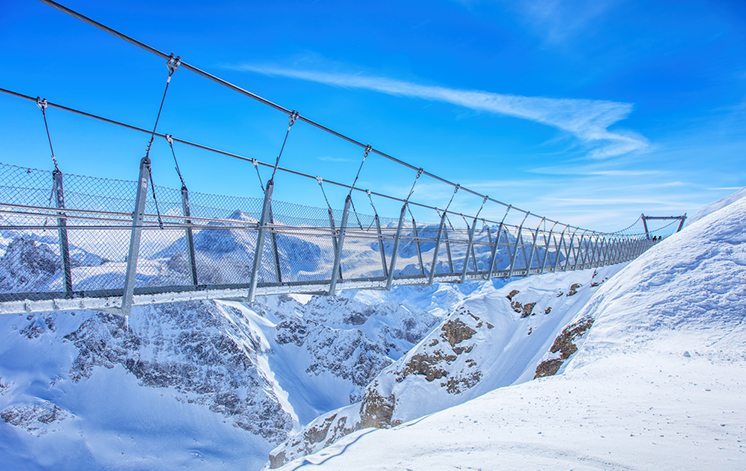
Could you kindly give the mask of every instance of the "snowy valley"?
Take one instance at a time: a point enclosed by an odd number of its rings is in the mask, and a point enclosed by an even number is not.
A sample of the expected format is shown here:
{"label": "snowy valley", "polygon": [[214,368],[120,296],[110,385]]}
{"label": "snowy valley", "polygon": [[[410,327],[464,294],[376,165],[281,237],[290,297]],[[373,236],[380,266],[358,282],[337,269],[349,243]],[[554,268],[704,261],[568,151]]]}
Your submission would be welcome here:
{"label": "snowy valley", "polygon": [[[135,308],[126,327],[123,318],[113,313],[79,312],[0,316],[0,462],[2,469],[238,469],[326,467],[333,469],[524,468],[623,469],[656,467],[663,469],[739,469],[746,463],[746,400],[743,396],[746,341],[743,319],[746,314],[746,198],[711,207],[699,220],[629,264],[503,281],[395,288],[390,291],[348,291],[337,297],[294,295],[264,297],[251,306],[237,301],[178,303]],[[0,268],[25,267],[23,272],[3,270],[0,283],[23,283],[23,287],[59,283],[59,274],[44,269],[51,254],[42,241],[3,235]],[[196,240],[201,257],[208,259],[217,251],[237,253],[252,249],[228,232],[219,240]],[[160,277],[178,272],[175,256],[166,247],[154,252],[154,262],[169,268]],[[78,250],[79,266],[113,267],[90,248]],[[288,246],[287,257],[301,249]]]}

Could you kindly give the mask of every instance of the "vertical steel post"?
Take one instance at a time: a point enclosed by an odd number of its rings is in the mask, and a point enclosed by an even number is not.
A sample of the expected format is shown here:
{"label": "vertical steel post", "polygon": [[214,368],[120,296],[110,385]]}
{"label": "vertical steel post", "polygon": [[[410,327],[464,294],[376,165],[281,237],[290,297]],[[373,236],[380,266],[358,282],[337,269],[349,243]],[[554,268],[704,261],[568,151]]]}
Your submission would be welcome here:
{"label": "vertical steel post", "polygon": [[186,238],[188,262],[190,269],[191,279],[192,285],[196,287],[198,284],[198,278],[196,264],[195,250],[193,236],[193,230],[191,226],[192,222],[190,218],[191,214],[188,190],[185,184],[181,188],[181,193],[183,214],[185,218],[185,223],[187,226],[185,231]]}
{"label": "vertical steel post", "polygon": [[395,237],[394,241],[392,254],[388,276],[386,284],[386,290],[390,289],[392,284],[397,260],[398,256],[398,252],[404,220],[406,213],[408,202],[405,202],[402,207]]}
{"label": "vertical steel post", "polygon": [[591,232],[591,234],[588,238],[586,245],[586,252],[581,266],[584,269],[592,267],[593,263],[592,257],[593,255],[593,239],[598,235],[594,232]]}
{"label": "vertical steel post", "polygon": [[601,266],[605,266],[608,265],[608,243],[607,238],[602,238],[601,245],[601,252],[602,262]]}
{"label": "vertical steel post", "polygon": [[577,258],[577,253],[573,245],[575,236],[579,228],[576,228],[570,238],[569,247],[566,243],[566,252],[565,256],[566,256],[565,262],[563,267],[563,271],[567,271],[569,265],[570,257],[570,252],[572,251],[574,257]]}
{"label": "vertical steel post", "polygon": [[599,234],[597,234],[593,243],[593,245],[591,253],[591,258],[590,263],[591,267],[598,267],[599,265],[597,256],[598,252],[599,243],[603,236]]}
{"label": "vertical steel post", "polygon": [[494,272],[496,260],[499,248],[499,243],[502,231],[503,226],[503,222],[501,222],[498,227],[498,230],[491,250],[490,259],[490,264],[486,279],[491,279]]}
{"label": "vertical steel post", "polygon": [[[468,244],[466,249],[465,256],[464,264],[459,282],[462,283],[465,281],[466,273],[467,275],[469,257],[473,244],[474,236],[477,223],[477,217],[475,217],[469,230]],[[476,260],[474,260],[475,266],[476,269]]]}
{"label": "vertical steel post", "polygon": [[546,218],[544,216],[539,223],[536,230],[533,235],[532,247],[531,250],[530,255],[527,266],[527,275],[529,274],[535,253],[536,246],[536,242],[538,238],[538,234],[541,228],[541,226],[544,222]]}
{"label": "vertical steel post", "polygon": [[383,278],[388,278],[388,267],[386,261],[384,242],[380,221],[378,214],[374,214],[374,222],[376,227],[378,240],[379,250],[381,258]]}
{"label": "vertical steel post", "polygon": [[264,193],[264,200],[262,210],[258,227],[258,231],[251,277],[248,295],[248,301],[252,303],[255,299],[255,293],[258,282],[259,272],[261,265],[264,246],[264,241],[266,230],[267,220],[270,218],[273,188],[274,184],[272,179],[267,181]]}
{"label": "vertical steel post", "polygon": [[681,217],[680,222],[677,228],[676,232],[680,232],[682,229],[687,218],[687,214],[685,212],[684,215]]}
{"label": "vertical steel post", "polygon": [[553,231],[557,224],[555,221],[551,228],[549,233],[546,237],[546,242],[544,248],[544,254],[541,265],[540,269],[540,273],[544,273],[545,268],[546,264],[548,258],[549,248],[553,235]]}
{"label": "vertical steel post", "polygon": [[518,243],[521,241],[521,237],[523,226],[527,218],[530,214],[530,212],[527,212],[519,227],[516,238],[513,250],[511,257],[511,261],[509,269],[508,278],[512,277],[512,273],[513,273],[517,256]]}
{"label": "vertical steel post", "polygon": [[553,273],[556,272],[559,266],[561,250],[562,246],[565,245],[565,234],[569,226],[565,226],[560,235],[560,240],[559,244],[556,244],[555,251],[555,261],[552,270]]}
{"label": "vertical steel post", "polygon": [[611,238],[610,236],[608,246],[607,252],[608,250],[608,263],[606,264],[610,265],[615,263],[615,240],[612,236]]}
{"label": "vertical steel post", "polygon": [[136,282],[137,267],[141,238],[141,234],[146,203],[151,162],[148,156],[144,156],[140,162],[139,175],[133,215],[130,240],[124,284],[121,310],[125,317],[130,314],[133,300],[134,289]]}
{"label": "vertical steel post", "polygon": [[[60,211],[57,220],[58,236],[60,252],[65,293],[65,298],[71,298],[73,294],[72,276],[70,258],[69,246],[66,219],[64,211]],[[59,209],[64,210],[65,206],[64,197],[63,174],[57,167],[53,172],[53,187],[55,196],[56,206]]]}
{"label": "vertical steel post", "polygon": [[[275,268],[278,283],[282,284],[282,280],[281,267],[280,261],[279,250],[277,242],[277,234],[273,226],[270,230],[271,241]],[[274,225],[275,221],[274,220],[272,207],[270,204],[269,211],[270,211],[269,218],[270,224]]]}
{"label": "vertical steel post", "polygon": [[413,234],[415,239],[416,247],[420,268],[423,278],[425,275],[425,271],[422,254],[419,235],[417,227],[415,218],[413,216],[412,218],[413,230]]}
{"label": "vertical steel post", "polygon": [[439,248],[445,224],[446,211],[444,211],[440,221],[438,232],[436,237],[436,241],[434,251],[428,282],[429,285],[432,285],[437,266]]}
{"label": "vertical steel post", "polygon": [[619,263],[620,259],[620,246],[619,242],[620,242],[618,237],[615,237],[613,242],[614,246],[613,253],[614,263]]}
{"label": "vertical steel post", "polygon": [[448,228],[444,226],[444,231],[443,235],[445,240],[447,257],[448,258],[449,272],[450,274],[454,274],[454,269],[453,260],[448,232]]}
{"label": "vertical steel post", "polygon": [[337,282],[341,274],[341,259],[349,214],[350,207],[352,199],[350,195],[348,194],[345,200],[341,223],[339,230],[338,241],[336,245],[333,265],[329,290],[329,295],[333,296],[336,295],[336,288]]}
{"label": "vertical steel post", "polygon": [[572,270],[576,270],[578,268],[579,262],[582,265],[583,255],[584,252],[583,247],[583,243],[587,230],[583,230],[583,234],[582,232],[581,237],[579,240],[578,247],[578,251],[576,254]]}
{"label": "vertical steel post", "polygon": [[[498,227],[497,235],[496,235],[490,258],[490,265],[487,277],[487,279],[491,279],[495,269],[496,260],[499,249],[500,238],[503,230],[504,222],[509,212],[512,208],[512,205],[509,205]],[[508,244],[509,246],[509,239]]]}
{"label": "vertical steel post", "polygon": [[[337,249],[338,241],[336,233],[336,229],[334,216],[332,208],[328,207],[327,209],[329,221],[332,240],[333,251],[336,253]],[[340,274],[341,277],[341,271]]]}
{"label": "vertical steel post", "polygon": [[641,214],[641,218],[643,223],[645,234],[647,239],[650,239],[646,216],[643,214]]}

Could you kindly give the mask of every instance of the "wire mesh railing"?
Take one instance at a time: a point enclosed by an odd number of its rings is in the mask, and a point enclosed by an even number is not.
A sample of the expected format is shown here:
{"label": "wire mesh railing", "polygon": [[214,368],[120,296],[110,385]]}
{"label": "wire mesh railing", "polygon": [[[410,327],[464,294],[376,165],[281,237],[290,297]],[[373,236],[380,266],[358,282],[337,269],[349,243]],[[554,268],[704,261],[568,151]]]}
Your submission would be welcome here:
{"label": "wire mesh railing", "polygon": [[[431,221],[417,221],[405,210],[401,221],[360,212],[343,227],[344,213],[277,200],[271,201],[271,219],[263,225],[267,232],[262,248],[257,248],[263,198],[236,197],[187,191],[156,185],[161,217],[157,217],[152,192],[147,191],[141,223],[133,224],[138,182],[69,174],[59,175],[59,187],[52,172],[0,163],[0,303],[23,302],[26,309],[33,309],[33,301],[49,300],[111,298],[124,297],[128,267],[135,265],[133,295],[232,289],[246,297],[254,275],[262,293],[281,287],[294,292],[325,292],[331,282],[335,256],[341,258],[337,275],[339,288],[364,286],[384,288],[389,284],[422,284],[517,276],[594,267],[632,259],[654,243],[642,237],[591,236],[565,230],[561,234],[541,226],[532,228],[503,224],[490,224],[485,220],[439,218],[440,212],[433,212]],[[128,260],[134,230],[142,233],[136,260]],[[70,273],[69,287],[65,281],[65,271]],[[60,195],[65,207],[55,204]],[[346,235],[340,247],[341,232]]]}

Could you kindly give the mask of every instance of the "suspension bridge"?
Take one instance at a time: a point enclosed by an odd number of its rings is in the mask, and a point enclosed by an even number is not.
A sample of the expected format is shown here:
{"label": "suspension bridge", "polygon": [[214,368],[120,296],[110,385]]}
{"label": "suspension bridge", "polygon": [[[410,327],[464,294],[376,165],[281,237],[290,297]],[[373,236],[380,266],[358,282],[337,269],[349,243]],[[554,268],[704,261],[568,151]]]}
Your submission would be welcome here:
{"label": "suspension bridge", "polygon": [[[42,2],[164,59],[168,72],[153,128],[145,128],[2,87],[0,92],[38,106],[45,126],[53,171],[0,164],[0,313],[95,309],[127,313],[136,305],[212,299],[239,299],[253,301],[256,296],[288,293],[335,294],[342,289],[388,289],[395,285],[423,285],[503,278],[598,267],[632,260],[660,240],[655,234],[678,222],[677,231],[682,229],[686,216],[641,216],[629,226],[616,232],[601,232],[568,224],[516,207],[456,183],[343,134],[111,28],[51,0]],[[158,126],[173,75],[183,68],[289,116],[276,159],[267,162],[160,132]],[[137,172],[138,178],[126,181],[62,173],[55,152],[48,110],[60,110],[143,134],[147,146]],[[359,148],[362,155],[351,183],[325,179],[280,164],[294,126],[308,125]],[[262,196],[258,198],[190,192],[179,168],[177,155],[180,146],[249,163],[255,171]],[[358,180],[369,158],[384,158],[413,173],[408,196],[402,197],[359,187]],[[274,178],[281,172],[317,184],[327,208],[311,207],[278,199]],[[167,142],[181,183],[181,188],[156,185],[151,172],[151,150],[155,138]],[[416,200],[417,184],[426,177],[452,188],[451,198],[439,207]],[[478,209],[470,215],[451,209],[455,196],[467,194],[482,201]],[[379,214],[376,203],[385,200],[400,207],[398,214],[390,218]],[[329,186],[347,193],[335,208],[327,196]],[[492,219],[485,216],[487,206],[499,207],[502,217]],[[647,221],[670,220],[665,226],[650,230]],[[370,210],[358,210],[361,200]]]}

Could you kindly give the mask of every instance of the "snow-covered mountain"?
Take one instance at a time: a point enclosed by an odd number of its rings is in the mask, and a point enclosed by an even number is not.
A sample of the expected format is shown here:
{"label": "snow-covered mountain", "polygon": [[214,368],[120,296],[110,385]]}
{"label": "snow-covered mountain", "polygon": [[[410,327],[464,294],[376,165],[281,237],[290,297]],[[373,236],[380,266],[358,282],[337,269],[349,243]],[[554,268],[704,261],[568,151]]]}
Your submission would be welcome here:
{"label": "snow-covered mountain", "polygon": [[386,368],[369,383],[359,401],[320,416],[303,429],[293,434],[271,454],[270,463],[275,466],[316,451],[357,430],[369,427],[388,428],[458,404],[500,387],[532,379],[538,364],[561,329],[572,319],[600,285],[622,267],[614,266],[597,271],[591,270],[543,275],[513,282],[501,288],[496,288],[491,284],[483,284],[450,310],[449,314],[407,354]]}
{"label": "snow-covered mountain", "polygon": [[[326,469],[440,469],[447,468],[558,469],[743,469],[746,462],[746,399],[746,378],[746,198],[741,198],[718,209],[648,251],[602,284],[553,342],[533,372],[528,368],[523,372],[544,378],[493,391],[472,400],[384,431],[362,427],[321,451],[288,464],[287,469],[322,466]],[[470,331],[461,326],[461,336],[467,349]],[[435,388],[429,387],[419,396],[426,401]]]}

